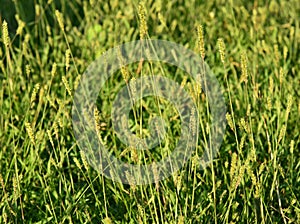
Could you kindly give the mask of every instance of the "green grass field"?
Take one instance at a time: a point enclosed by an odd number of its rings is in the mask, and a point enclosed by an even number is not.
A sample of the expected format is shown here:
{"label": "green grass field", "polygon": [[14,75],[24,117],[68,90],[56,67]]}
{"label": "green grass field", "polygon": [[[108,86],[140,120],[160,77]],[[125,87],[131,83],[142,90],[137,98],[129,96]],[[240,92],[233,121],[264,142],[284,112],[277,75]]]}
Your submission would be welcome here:
{"label": "green grass field", "polygon": [[[299,0],[269,0],[259,1],[229,0],[197,1],[193,0],[161,1],[116,0],[106,1],[79,1],[42,0],[18,1],[0,0],[1,29],[0,52],[0,223],[196,223],[300,223],[300,11]],[[98,136],[112,155],[124,162],[132,164],[142,164],[160,160],[174,151],[180,132],[181,121],[175,106],[163,98],[152,96],[141,99],[132,107],[129,116],[129,129],[135,135],[142,138],[149,136],[149,123],[153,117],[160,116],[167,126],[164,138],[160,144],[150,150],[141,151],[120,141],[114,131],[110,114],[114,98],[123,86],[131,89],[135,93],[140,93],[133,85],[139,77],[161,75],[176,81],[193,99],[198,109],[199,137],[196,149],[191,158],[183,167],[168,178],[151,184],[135,185],[130,176],[126,177],[130,184],[125,184],[109,179],[89,165],[87,157],[74,135],[72,119],[72,109],[75,92],[88,66],[106,51],[120,44],[142,39],[150,43],[150,39],[169,40],[193,51],[207,63],[220,84],[227,109],[226,117],[227,125],[221,146],[217,154],[205,169],[201,169],[199,160],[211,136],[209,100],[196,82],[185,72],[174,66],[145,60],[125,66],[107,80],[97,99],[94,121]]]}

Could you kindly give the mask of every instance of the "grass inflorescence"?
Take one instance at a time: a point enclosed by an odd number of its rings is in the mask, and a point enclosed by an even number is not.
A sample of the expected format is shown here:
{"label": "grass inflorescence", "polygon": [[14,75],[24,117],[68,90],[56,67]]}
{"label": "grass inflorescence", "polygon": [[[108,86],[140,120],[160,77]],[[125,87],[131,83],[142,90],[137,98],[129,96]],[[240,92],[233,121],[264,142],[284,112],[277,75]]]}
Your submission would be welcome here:
{"label": "grass inflorescence", "polygon": [[[299,125],[300,103],[299,97],[300,69],[299,51],[300,45],[300,6],[297,0],[285,1],[220,1],[134,1],[50,1],[12,2],[11,17],[1,19],[0,66],[0,223],[232,223],[300,223],[300,129]],[[195,123],[199,123],[198,147],[187,164],[167,179],[159,181],[156,165],[154,169],[155,183],[147,185],[136,185],[130,173],[126,173],[127,184],[122,184],[109,179],[93,169],[86,151],[78,146],[72,127],[72,106],[74,94],[87,67],[102,53],[121,43],[140,39],[148,43],[150,38],[173,41],[195,51],[211,68],[223,89],[227,108],[226,116],[227,126],[222,144],[217,155],[204,171],[198,162],[209,143],[211,133],[209,128],[210,116],[209,103],[206,94],[198,83],[181,70],[171,65],[149,61],[145,58],[131,65],[124,65],[121,51],[118,58],[121,69],[108,80],[99,94],[96,107],[91,112],[98,139],[120,160],[133,164],[151,163],[167,157],[175,147],[180,133],[180,117],[174,106],[165,99],[153,96],[136,100],[141,91],[135,87],[138,79],[148,75],[150,81],[157,74],[171,78],[190,94],[198,108],[199,120],[196,120],[195,111],[190,114],[190,128],[192,135],[197,135]],[[127,125],[136,136],[143,137],[150,136],[149,125],[153,117],[160,116],[166,123],[164,138],[154,149],[140,151],[133,145],[126,145],[118,139],[111,122],[110,113],[114,98],[120,89],[125,86],[130,92],[133,104]],[[154,128],[155,133],[160,133],[159,126],[156,122]],[[33,12],[26,13],[29,2]]]}

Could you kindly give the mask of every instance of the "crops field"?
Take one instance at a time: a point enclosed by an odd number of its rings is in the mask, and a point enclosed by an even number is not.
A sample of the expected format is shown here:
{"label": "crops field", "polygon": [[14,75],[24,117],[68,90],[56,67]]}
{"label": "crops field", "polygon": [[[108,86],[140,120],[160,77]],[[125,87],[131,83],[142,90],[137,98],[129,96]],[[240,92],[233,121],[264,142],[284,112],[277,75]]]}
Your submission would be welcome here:
{"label": "crops field", "polygon": [[91,0],[87,1],[37,0],[0,0],[0,223],[175,223],[300,223],[300,2],[296,0],[237,0],[185,1]]}

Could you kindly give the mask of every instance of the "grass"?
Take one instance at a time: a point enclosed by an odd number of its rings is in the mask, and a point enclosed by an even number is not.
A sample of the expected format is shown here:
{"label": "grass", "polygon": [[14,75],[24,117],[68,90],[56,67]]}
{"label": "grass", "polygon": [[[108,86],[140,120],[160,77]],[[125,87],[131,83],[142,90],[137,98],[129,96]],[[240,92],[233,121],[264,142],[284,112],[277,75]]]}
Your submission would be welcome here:
{"label": "grass", "polygon": [[[146,1],[144,7],[137,1],[125,1],[113,0],[108,3],[104,1],[37,1],[32,2],[30,14],[26,14],[26,6],[18,1],[9,2],[19,17],[17,21],[9,17],[6,30],[5,16],[1,21],[0,73],[0,223],[195,223],[300,223],[300,129],[299,125],[300,113],[299,87],[300,81],[300,5],[297,0],[285,1],[224,1],[220,0],[204,2],[190,1]],[[167,179],[148,185],[123,184],[110,180],[93,169],[79,147],[74,136],[72,124],[72,113],[73,97],[81,77],[91,62],[107,50],[121,43],[141,39],[147,40],[151,38],[173,41],[199,53],[214,72],[223,89],[228,112],[226,116],[228,124],[222,144],[217,155],[206,169],[200,169],[198,161],[210,136],[206,125],[209,120],[208,102],[203,92],[198,92],[194,81],[178,68],[166,64],[147,62],[133,64],[116,73],[106,82],[97,99],[98,114],[96,114],[99,135],[113,154],[123,161],[138,163],[157,161],[172,152],[180,134],[180,122],[176,108],[166,100],[156,97],[148,97],[139,101],[131,111],[129,125],[132,132],[143,137],[149,135],[148,121],[155,116],[161,116],[167,124],[166,139],[150,152],[141,152],[123,144],[113,132],[110,116],[113,99],[123,86],[133,89],[128,80],[148,75],[163,74],[179,83],[193,97],[199,110],[199,146],[187,164]],[[123,78],[126,69],[129,75],[129,79]]]}

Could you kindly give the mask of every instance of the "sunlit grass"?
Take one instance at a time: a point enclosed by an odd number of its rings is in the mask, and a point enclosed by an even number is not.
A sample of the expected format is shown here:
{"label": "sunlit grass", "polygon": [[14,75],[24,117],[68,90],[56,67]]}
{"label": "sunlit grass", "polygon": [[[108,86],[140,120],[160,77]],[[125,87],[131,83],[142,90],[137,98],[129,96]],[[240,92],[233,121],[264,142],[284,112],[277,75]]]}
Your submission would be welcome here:
{"label": "sunlit grass", "polygon": [[[146,1],[142,4],[136,1],[124,1],[114,0],[109,2],[101,1],[36,1],[30,22],[26,13],[26,6],[18,1],[12,3],[17,14],[16,27],[2,19],[1,30],[0,63],[0,223],[147,223],[300,223],[300,217],[300,139],[300,108],[299,91],[300,77],[299,69],[300,61],[300,6],[298,1],[255,1],[255,3],[243,1],[211,1],[200,3],[196,1]],[[88,164],[84,154],[77,145],[73,132],[71,108],[73,103],[73,96],[81,77],[89,64],[105,51],[119,44],[140,39],[162,39],[175,42],[195,51],[205,60],[215,74],[223,89],[227,107],[227,129],[218,155],[206,169],[202,170],[197,162],[209,135],[206,125],[207,117],[205,93],[198,91],[195,83],[180,70],[167,65],[145,62],[128,66],[108,80],[99,97],[97,120],[100,136],[108,147],[123,160],[135,163],[146,158],[158,159],[161,148],[166,155],[173,149],[180,131],[180,120],[172,105],[155,97],[142,99],[132,111],[130,128],[138,135],[147,135],[148,119],[161,114],[171,127],[167,131],[167,141],[146,155],[138,152],[120,142],[114,134],[109,114],[113,98],[119,89],[126,85],[130,88],[128,81],[143,75],[157,74],[163,70],[169,78],[173,78],[193,96],[201,114],[199,147],[187,165],[167,179],[153,184],[140,186],[120,184],[100,175]],[[127,68],[128,77],[123,78]]]}

